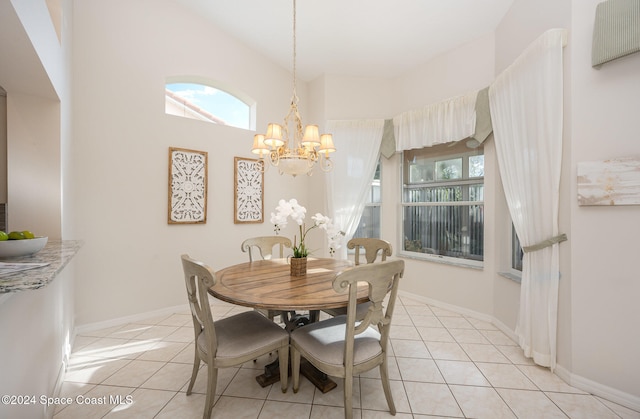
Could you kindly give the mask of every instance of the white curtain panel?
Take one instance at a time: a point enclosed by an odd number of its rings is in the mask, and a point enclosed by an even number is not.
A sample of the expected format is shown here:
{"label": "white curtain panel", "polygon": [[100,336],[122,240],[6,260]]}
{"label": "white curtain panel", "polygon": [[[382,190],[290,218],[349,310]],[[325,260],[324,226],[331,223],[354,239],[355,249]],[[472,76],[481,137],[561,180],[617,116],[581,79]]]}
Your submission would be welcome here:
{"label": "white curtain panel", "polygon": [[347,258],[346,242],[352,238],[360,221],[367,195],[369,191],[378,160],[384,125],[384,120],[327,121],[327,131],[333,134],[338,151],[332,155],[334,169],[326,174],[326,179],[329,216],[333,218],[335,225],[345,233],[343,244],[336,252],[336,257],[343,259]]}
{"label": "white curtain panel", "polygon": [[[566,39],[566,30],[554,29],[546,32],[529,46],[513,64],[497,77],[489,89],[490,108],[500,172],[510,213],[522,247],[533,246],[559,235],[558,228],[559,187],[561,171],[563,114],[563,76],[562,49]],[[554,369],[556,364],[556,340],[559,270],[559,247],[557,243],[537,250],[524,253],[519,315],[516,332],[525,356],[532,358],[535,363]]]}
{"label": "white curtain panel", "polygon": [[396,151],[400,151],[433,146],[434,144],[458,141],[473,135],[475,131],[476,119],[475,105],[478,91],[473,91],[468,94],[400,114],[393,119],[396,141]]}

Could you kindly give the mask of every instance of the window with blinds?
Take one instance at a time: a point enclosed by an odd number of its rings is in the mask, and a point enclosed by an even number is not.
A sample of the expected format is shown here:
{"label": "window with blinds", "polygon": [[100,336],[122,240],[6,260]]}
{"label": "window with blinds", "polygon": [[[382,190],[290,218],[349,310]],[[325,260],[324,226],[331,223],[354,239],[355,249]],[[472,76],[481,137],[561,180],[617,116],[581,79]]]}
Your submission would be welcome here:
{"label": "window with blinds", "polygon": [[484,156],[482,147],[469,149],[463,143],[454,146],[447,144],[415,150],[408,150],[403,153],[403,193],[402,206],[403,252],[407,255],[422,258],[448,258],[463,259],[481,264],[483,260],[484,218]]}

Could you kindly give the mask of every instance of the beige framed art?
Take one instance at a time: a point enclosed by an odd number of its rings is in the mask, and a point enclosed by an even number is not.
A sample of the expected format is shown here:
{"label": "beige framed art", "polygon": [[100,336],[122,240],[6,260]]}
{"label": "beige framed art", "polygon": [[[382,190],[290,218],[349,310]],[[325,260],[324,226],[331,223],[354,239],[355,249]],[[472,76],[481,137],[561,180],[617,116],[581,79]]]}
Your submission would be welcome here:
{"label": "beige framed art", "polygon": [[263,162],[259,160],[234,157],[234,223],[260,223],[264,222],[264,179]]}
{"label": "beige framed art", "polygon": [[189,224],[206,223],[207,205],[207,176],[208,172],[207,159],[207,152],[171,147],[169,147],[169,175],[168,224]]}

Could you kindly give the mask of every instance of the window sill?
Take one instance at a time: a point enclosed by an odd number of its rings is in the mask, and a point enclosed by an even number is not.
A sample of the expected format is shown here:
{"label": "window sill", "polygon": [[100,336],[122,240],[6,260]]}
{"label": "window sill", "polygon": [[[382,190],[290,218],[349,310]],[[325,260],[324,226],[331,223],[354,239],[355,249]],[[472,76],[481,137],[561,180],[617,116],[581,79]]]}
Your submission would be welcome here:
{"label": "window sill", "polygon": [[509,272],[498,272],[499,275],[515,282],[520,284],[521,282],[521,274],[517,274]]}
{"label": "window sill", "polygon": [[430,254],[426,254],[417,256],[413,253],[405,252],[399,252],[398,256],[403,258],[436,263],[459,267],[464,268],[468,268],[478,270],[484,270],[483,262],[466,260],[464,259],[459,259],[438,255]]}

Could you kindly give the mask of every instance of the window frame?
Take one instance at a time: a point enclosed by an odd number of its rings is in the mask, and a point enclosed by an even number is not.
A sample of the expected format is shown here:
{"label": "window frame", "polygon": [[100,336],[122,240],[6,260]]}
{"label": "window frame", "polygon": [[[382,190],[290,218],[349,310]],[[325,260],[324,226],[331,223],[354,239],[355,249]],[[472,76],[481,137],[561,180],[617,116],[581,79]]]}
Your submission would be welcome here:
{"label": "window frame", "polygon": [[[485,176],[479,177],[471,177],[464,175],[469,173],[469,156],[485,155],[483,146],[473,149],[465,147],[465,141],[454,145],[450,143],[436,145],[415,150],[405,150],[402,154],[400,168],[400,209],[398,217],[399,244],[398,242],[399,256],[414,259],[441,263],[470,268],[480,269],[484,268],[484,237],[485,228],[484,215],[482,222],[483,251],[481,260],[439,254],[435,254],[411,251],[405,249],[405,208],[410,207],[466,206],[480,205],[484,214],[484,194]],[[426,186],[430,187],[447,186],[466,186],[476,184],[482,185],[482,200],[470,201],[414,202],[405,202],[405,196],[409,184],[405,184],[405,177],[409,177],[408,172],[409,168],[405,167],[407,160],[405,156],[406,151],[416,154],[423,152],[430,156],[425,160],[441,161],[463,157],[463,177],[455,180],[434,180],[425,182],[413,184],[415,188]]]}
{"label": "window frame", "polygon": [[[246,130],[256,130],[256,116],[257,106],[256,101],[238,89],[222,82],[201,77],[193,76],[174,76],[165,78],[165,114],[168,115],[190,119]],[[169,84],[188,84],[209,87],[233,98],[247,106],[248,111],[247,122],[246,126],[240,126],[236,124],[223,122],[224,123],[216,122],[216,119],[223,119],[216,115],[211,113],[212,118],[197,118],[171,113],[166,111],[167,95],[166,91]],[[210,113],[207,109],[202,108],[206,113]]]}

